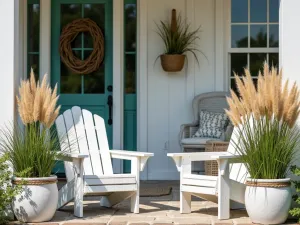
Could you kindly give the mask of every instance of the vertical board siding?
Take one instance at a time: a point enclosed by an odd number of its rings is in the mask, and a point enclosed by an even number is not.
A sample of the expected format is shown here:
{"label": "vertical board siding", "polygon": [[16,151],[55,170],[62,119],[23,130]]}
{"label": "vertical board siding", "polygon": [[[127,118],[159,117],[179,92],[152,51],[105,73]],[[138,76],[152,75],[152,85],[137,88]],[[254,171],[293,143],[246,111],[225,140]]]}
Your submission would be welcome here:
{"label": "vertical board siding", "polygon": [[[215,0],[163,0],[148,0],[147,14],[148,62],[147,60],[148,94],[147,104],[148,110],[148,151],[155,154],[153,158],[148,162],[148,179],[154,180],[179,179],[179,174],[176,169],[174,162],[166,156],[169,152],[181,152],[178,135],[180,131],[180,124],[189,123],[193,121],[192,106],[192,101],[195,96],[201,93],[215,91],[215,84],[216,80],[223,78],[224,74],[216,74],[216,69],[215,56],[216,52],[215,43],[215,16],[216,4]],[[197,53],[200,64],[194,59],[192,54],[188,53],[185,67],[181,72],[175,73],[167,73],[162,70],[160,60],[156,58],[164,52],[164,46],[162,41],[155,31],[157,30],[156,24],[161,20],[171,20],[171,11],[174,7],[184,20],[186,18],[193,30],[201,26],[200,39],[195,43],[205,56],[200,53]]]}

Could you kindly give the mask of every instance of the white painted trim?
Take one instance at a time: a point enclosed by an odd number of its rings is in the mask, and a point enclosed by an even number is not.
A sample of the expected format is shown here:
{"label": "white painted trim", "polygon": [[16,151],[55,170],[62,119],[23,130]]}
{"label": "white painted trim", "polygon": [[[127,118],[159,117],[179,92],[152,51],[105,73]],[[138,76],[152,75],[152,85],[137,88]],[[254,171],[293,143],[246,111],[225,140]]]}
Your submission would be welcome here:
{"label": "white painted trim", "polygon": [[225,25],[224,32],[224,63],[225,61],[224,68],[224,74],[226,78],[224,80],[224,89],[225,91],[229,91],[230,89],[230,59],[229,55],[230,43],[231,27],[230,29],[231,15],[231,0],[224,0],[224,27]]}
{"label": "white painted trim", "polygon": [[[113,0],[113,101],[114,99],[113,108],[113,149],[123,149],[124,143],[123,145],[124,123],[124,117],[123,119],[124,111],[124,81],[123,77],[124,71],[124,46],[123,42],[124,38],[124,0]],[[122,173],[123,169],[123,164],[121,160],[114,159],[113,164],[113,168],[115,173]]]}
{"label": "white painted trim", "polygon": [[[148,104],[148,73],[147,75],[148,67],[147,63],[148,59],[147,51],[148,53],[148,42],[147,34],[148,24],[147,6],[148,2],[144,0],[137,0],[137,151],[147,152],[148,150]],[[142,180],[148,179],[148,163],[141,175]]]}
{"label": "white painted trim", "polygon": [[283,0],[279,0],[279,68],[282,68],[283,62],[283,51],[284,45],[283,38],[284,40],[283,36],[284,38],[283,29],[283,17],[284,19],[283,8],[284,2]]}
{"label": "white painted trim", "polygon": [[225,33],[224,28],[225,30],[224,15],[224,7],[225,5],[224,0],[216,0],[215,3],[215,83],[214,81],[215,87],[215,91],[222,91],[226,90],[225,87],[225,81],[227,74],[226,75],[225,64],[226,63],[225,56],[224,45],[226,38],[224,34]]}
{"label": "white painted trim", "polygon": [[40,2],[40,55],[39,53],[40,67],[39,72],[40,80],[43,79],[45,73],[49,74],[48,75],[48,80],[50,83],[51,79],[51,0],[43,0],[41,1]]}

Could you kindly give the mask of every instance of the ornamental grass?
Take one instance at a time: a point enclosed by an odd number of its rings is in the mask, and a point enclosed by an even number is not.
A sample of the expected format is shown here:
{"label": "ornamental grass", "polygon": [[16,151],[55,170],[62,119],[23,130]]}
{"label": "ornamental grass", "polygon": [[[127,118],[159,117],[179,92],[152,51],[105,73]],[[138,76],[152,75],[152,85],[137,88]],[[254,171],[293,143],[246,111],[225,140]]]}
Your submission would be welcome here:
{"label": "ornamental grass", "polygon": [[56,85],[53,91],[47,82],[47,75],[45,75],[41,83],[35,81],[35,77],[33,72],[31,69],[30,80],[22,80],[19,90],[19,96],[17,96],[17,100],[19,115],[24,125],[17,124],[13,124],[0,129],[0,145],[1,153],[4,153],[7,157],[9,162],[12,166],[14,175],[18,177],[28,178],[37,177],[50,177],[53,170],[58,159],[64,157],[65,153],[70,150],[68,146],[61,146],[60,143],[64,143],[65,137],[58,137],[55,129],[51,128],[60,110],[60,106],[56,106],[58,98]]}
{"label": "ornamental grass", "polygon": [[48,128],[52,126],[55,120],[59,113],[60,106],[56,107],[59,96],[57,96],[57,84],[53,91],[47,82],[48,77],[46,73],[41,83],[35,81],[35,77],[32,69],[29,78],[31,79],[22,81],[19,90],[19,96],[17,96],[17,101],[19,114],[22,121],[24,125],[30,124],[34,123],[39,122]]}
{"label": "ornamental grass", "polygon": [[235,80],[238,88],[239,96],[231,89],[231,97],[226,98],[230,107],[226,112],[232,122],[236,127],[235,134],[239,137],[238,142],[233,143],[243,162],[248,170],[251,178],[258,179],[276,179],[285,178],[289,168],[297,156],[297,150],[299,147],[300,134],[297,122],[300,110],[299,109],[300,103],[298,86],[295,83],[289,87],[289,80],[283,82],[282,75],[282,70],[278,71],[276,67],[271,68],[265,62],[262,72],[258,73],[257,88],[254,84],[250,71],[245,68],[245,75],[241,78],[235,73]]}

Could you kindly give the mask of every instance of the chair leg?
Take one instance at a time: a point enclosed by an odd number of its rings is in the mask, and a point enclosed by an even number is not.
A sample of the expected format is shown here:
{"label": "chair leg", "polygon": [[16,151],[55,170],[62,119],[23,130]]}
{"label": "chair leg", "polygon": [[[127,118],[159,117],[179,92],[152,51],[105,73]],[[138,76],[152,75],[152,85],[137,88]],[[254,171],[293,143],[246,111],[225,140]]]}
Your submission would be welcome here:
{"label": "chair leg", "polygon": [[77,187],[75,190],[74,208],[74,216],[81,218],[83,217],[83,192],[82,187]]}
{"label": "chair leg", "polygon": [[187,192],[184,192],[180,191],[180,213],[187,213],[185,214],[191,213],[191,194]]}
{"label": "chair leg", "polygon": [[131,196],[131,212],[138,214],[139,212],[139,194],[140,193],[136,192]]}

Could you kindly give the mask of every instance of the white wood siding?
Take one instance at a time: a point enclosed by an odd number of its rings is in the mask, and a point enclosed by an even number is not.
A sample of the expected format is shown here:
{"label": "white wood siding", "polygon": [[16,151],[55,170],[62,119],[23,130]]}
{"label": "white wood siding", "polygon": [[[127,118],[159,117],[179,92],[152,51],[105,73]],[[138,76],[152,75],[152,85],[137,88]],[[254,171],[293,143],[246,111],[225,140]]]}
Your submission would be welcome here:
{"label": "white wood siding", "polygon": [[[152,152],[156,154],[148,163],[148,179],[179,179],[179,175],[176,169],[174,162],[165,155],[169,152],[180,152],[181,150],[179,145],[178,136],[181,124],[193,121],[191,104],[194,96],[206,92],[224,89],[225,85],[220,83],[226,80],[227,74],[219,73],[225,69],[216,65],[216,44],[218,44],[218,52],[223,52],[219,49],[225,47],[221,44],[216,42],[216,32],[222,36],[222,29],[220,32],[216,31],[216,18],[221,21],[225,18],[216,17],[216,8],[220,13],[220,8],[217,7],[220,1],[210,0],[147,0],[147,42],[148,46],[147,57],[147,66],[144,70],[148,78],[147,93],[148,98],[143,100],[148,107],[147,142],[148,152]],[[188,63],[183,71],[178,73],[167,73],[162,70],[159,59],[155,62],[156,58],[162,53],[164,47],[162,41],[156,32],[156,27],[155,22],[159,22],[159,20],[170,20],[171,12],[173,8],[191,23],[194,29],[201,25],[200,40],[196,42],[200,49],[205,55],[207,59],[201,54],[197,54],[200,62],[199,66],[190,53],[188,56]],[[218,40],[223,40],[219,36]],[[224,64],[228,63],[225,59]]]}

